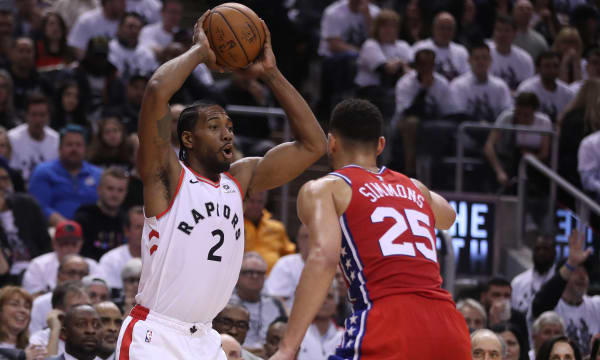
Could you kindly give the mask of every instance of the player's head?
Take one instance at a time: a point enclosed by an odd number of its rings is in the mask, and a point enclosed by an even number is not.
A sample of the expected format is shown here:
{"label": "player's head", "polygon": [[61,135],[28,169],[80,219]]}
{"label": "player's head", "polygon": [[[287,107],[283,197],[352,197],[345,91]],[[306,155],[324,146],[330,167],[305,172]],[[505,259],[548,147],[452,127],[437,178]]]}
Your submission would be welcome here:
{"label": "player's head", "polygon": [[187,107],[181,112],[177,126],[177,132],[180,145],[179,158],[186,164],[200,166],[205,172],[217,174],[228,170],[233,158],[233,126],[230,118],[221,106],[213,103],[201,102]]}
{"label": "player's head", "polygon": [[385,140],[383,137],[383,117],[379,109],[369,101],[365,100],[352,98],[343,101],[336,105],[332,113],[329,124],[328,145],[328,156],[331,164],[335,169],[342,163],[346,161],[352,162],[352,158],[358,154],[372,154],[373,158],[381,153],[385,145]]}

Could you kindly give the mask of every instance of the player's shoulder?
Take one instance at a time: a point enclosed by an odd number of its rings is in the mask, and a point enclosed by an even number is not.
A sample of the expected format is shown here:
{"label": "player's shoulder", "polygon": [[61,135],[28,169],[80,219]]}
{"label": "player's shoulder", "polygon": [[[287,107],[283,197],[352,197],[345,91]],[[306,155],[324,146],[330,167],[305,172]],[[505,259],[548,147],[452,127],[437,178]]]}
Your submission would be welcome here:
{"label": "player's shoulder", "polygon": [[323,177],[306,182],[300,189],[301,193],[308,195],[316,195],[328,192],[334,192],[337,188],[346,187],[352,183],[349,183],[349,179],[344,179],[344,177],[332,174],[328,174]]}

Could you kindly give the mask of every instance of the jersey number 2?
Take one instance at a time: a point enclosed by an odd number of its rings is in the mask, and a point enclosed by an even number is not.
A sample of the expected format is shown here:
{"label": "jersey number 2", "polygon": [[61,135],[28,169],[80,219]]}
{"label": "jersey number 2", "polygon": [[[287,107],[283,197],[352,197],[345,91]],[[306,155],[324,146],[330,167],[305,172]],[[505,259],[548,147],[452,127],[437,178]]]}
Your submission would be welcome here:
{"label": "jersey number 2", "polygon": [[[411,209],[404,209],[405,216],[392,207],[377,207],[371,215],[371,222],[376,223],[382,222],[386,218],[391,218],[396,221],[379,240],[381,251],[384,256],[402,255],[416,257],[415,248],[427,259],[437,262],[437,257],[435,243],[428,228],[430,225],[429,217],[425,214],[419,211]],[[424,242],[409,242],[395,243],[394,241],[410,228],[411,233],[415,236],[426,238],[429,242],[431,249],[426,246]]]}
{"label": "jersey number 2", "polygon": [[219,238],[218,243],[209,250],[208,256],[208,260],[220,262],[222,257],[214,254],[223,244],[224,242],[224,234],[222,230],[218,229],[211,232],[212,235]]}

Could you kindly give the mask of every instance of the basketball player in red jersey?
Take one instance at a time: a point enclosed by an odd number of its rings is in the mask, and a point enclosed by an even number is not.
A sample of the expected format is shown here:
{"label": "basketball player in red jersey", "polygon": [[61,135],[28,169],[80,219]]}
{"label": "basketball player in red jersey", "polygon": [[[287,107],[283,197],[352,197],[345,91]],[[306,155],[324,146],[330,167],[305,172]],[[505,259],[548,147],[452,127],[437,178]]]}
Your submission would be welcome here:
{"label": "basketball player in red jersey", "polygon": [[121,328],[116,353],[119,359],[184,359],[225,360],[219,335],[212,327],[212,321],[228,302],[239,275],[244,249],[243,202],[244,196],[277,187],[295,178],[326,152],[325,135],[306,102],[278,70],[271,47],[270,34],[262,21],[267,38],[262,53],[256,61],[244,70],[260,77],[270,88],[285,111],[296,140],[273,148],[262,158],[244,158],[232,164],[234,134],[231,120],[223,108],[217,105],[192,105],[182,111],[177,126],[181,149],[178,158],[170,145],[172,115],[167,102],[201,62],[216,69],[215,56],[202,29],[205,13],[194,28],[194,44],[187,52],[162,65],[152,76],[144,94],[138,130],[140,141],[138,169],[143,182],[145,219],[142,240],[142,272],[135,306]]}
{"label": "basketball player in red jersey", "polygon": [[469,335],[465,320],[456,309],[450,294],[440,287],[442,282],[436,253],[434,228],[447,229],[454,223],[455,213],[446,200],[415,180],[376,164],[376,159],[386,144],[382,135],[382,115],[375,106],[365,100],[349,99],[337,105],[331,117],[328,139],[328,158],[335,171],[324,177],[307,183],[302,187],[298,196],[298,213],[301,220],[310,230],[310,251],[297,290],[286,333],[277,352],[271,359],[292,360],[309,325],[322,303],[339,264],[349,286],[349,296],[353,306],[353,313],[345,322],[345,331],[342,343],[329,359],[398,360],[465,360],[471,358]]}

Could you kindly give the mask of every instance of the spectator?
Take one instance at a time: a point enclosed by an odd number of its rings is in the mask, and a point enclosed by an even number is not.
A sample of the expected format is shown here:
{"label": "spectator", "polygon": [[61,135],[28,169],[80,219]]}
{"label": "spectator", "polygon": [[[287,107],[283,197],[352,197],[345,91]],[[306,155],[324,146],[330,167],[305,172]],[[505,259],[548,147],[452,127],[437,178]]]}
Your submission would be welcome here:
{"label": "spectator", "polygon": [[70,63],[74,57],[67,45],[67,36],[68,30],[63,19],[59,14],[52,12],[47,12],[43,19],[41,26],[42,33],[41,38],[36,41],[36,67],[38,71],[53,70],[59,69]]}
{"label": "spectator", "polygon": [[563,27],[557,35],[552,47],[560,56],[560,68],[559,79],[568,84],[581,80],[584,76],[584,70],[585,60],[582,59],[583,49],[583,44],[578,32],[574,27]]}
{"label": "spectator", "polygon": [[110,288],[115,292],[120,292],[123,288],[123,282],[121,276],[121,272],[127,262],[133,258],[141,258],[141,240],[144,223],[144,216],[142,206],[133,206],[127,211],[127,215],[124,217],[123,232],[125,236],[126,243],[114,249],[109,251],[100,258],[100,266]]}
{"label": "spectator", "polygon": [[[13,97],[13,83],[12,78],[8,72],[4,69],[0,69],[0,125],[9,130],[16,126],[20,121],[17,117],[14,106]],[[0,11],[0,20],[2,16]]]}
{"label": "spectator", "polygon": [[578,169],[580,176],[583,189],[588,192],[592,193],[600,203],[600,131],[596,131],[590,135],[586,136],[581,142],[578,153]]}
{"label": "spectator", "polygon": [[491,73],[503,79],[511,90],[515,90],[524,81],[534,75],[534,66],[533,61],[527,52],[518,47],[513,45],[517,32],[517,28],[514,21],[511,17],[503,16],[498,16],[494,27],[493,40],[490,44],[492,59]]}
{"label": "spectator", "polygon": [[256,251],[264,260],[268,267],[267,272],[269,272],[281,256],[293,254],[295,250],[295,245],[289,239],[286,232],[285,227],[280,221],[273,219],[271,213],[265,209],[268,195],[267,191],[250,194],[245,203],[244,217],[245,245],[245,251]]}
{"label": "spectator", "polygon": [[31,37],[39,31],[40,27],[40,21],[42,17],[41,9],[36,1],[28,0],[22,0],[20,1],[15,1],[16,8],[15,27],[15,32],[17,36],[24,36]]}
{"label": "spectator", "polygon": [[3,159],[0,159],[0,238],[0,242],[8,244],[4,250],[11,256],[7,259],[11,265],[10,272],[13,282],[20,284],[23,273],[33,258],[41,255],[51,250],[50,246],[51,242],[47,229],[45,218],[37,202],[30,196],[26,194],[14,193],[14,189],[10,174],[11,170]]}
{"label": "spectator", "polygon": [[590,352],[590,343],[593,335],[600,333],[600,295],[591,297],[586,295],[589,287],[589,278],[594,265],[594,258],[589,256],[593,249],[584,249],[585,242],[584,237],[574,230],[569,237],[569,254],[567,260],[559,262],[556,273],[549,281],[544,284],[533,300],[531,310],[534,318],[546,311],[553,310],[562,318],[566,326],[566,335],[577,344],[582,353],[587,356]]}
{"label": "spectator", "polygon": [[88,275],[82,279],[82,281],[85,291],[88,296],[91,305],[95,305],[104,301],[108,301],[110,297],[110,291],[107,284],[105,280],[101,278]]}
{"label": "spectator", "polygon": [[99,268],[96,262],[91,259],[84,259],[88,266],[86,270],[84,265],[77,265],[76,270],[65,269],[66,256],[79,254],[83,243],[81,227],[76,222],[70,221],[62,221],[57,225],[52,243],[54,251],[37,257],[32,260],[23,277],[23,287],[29,292],[34,295],[48,292],[56,286],[58,277],[60,283],[60,278],[67,278],[86,272],[84,275],[79,276],[80,279],[89,273],[95,275],[99,274]]}
{"label": "spectator", "polygon": [[32,325],[30,325],[31,338],[29,342],[33,345],[43,346],[47,350],[49,355],[54,355],[64,353],[65,346],[64,341],[60,336],[60,334],[64,313],[72,307],[85,304],[89,304],[90,301],[83,287],[82,283],[78,280],[72,280],[58,285],[53,292],[39,297],[34,300],[33,314],[33,318],[38,318],[42,321],[32,329]]}
{"label": "spectator", "polygon": [[476,5],[474,0],[465,0],[459,22],[459,29],[457,32],[457,37],[456,41],[468,49],[475,44],[481,42],[485,37],[482,29],[477,21],[477,16],[478,14]]}
{"label": "spectator", "polygon": [[537,59],[538,55],[548,49],[548,45],[545,39],[541,34],[530,27],[531,20],[533,15],[533,4],[528,0],[518,0],[515,4],[513,10],[513,15],[517,30],[513,44],[523,49],[529,54],[531,59]]}
{"label": "spectator", "polygon": [[470,71],[461,75],[453,80],[450,85],[450,89],[458,112],[465,115],[473,121],[484,121],[489,123],[493,123],[502,111],[506,110],[512,106],[512,100],[509,89],[505,82],[500,78],[488,73],[492,61],[489,48],[484,42],[472,46],[469,51]]}
{"label": "spectator", "polygon": [[577,29],[583,43],[583,52],[586,53],[591,49],[599,45],[598,39],[599,19],[600,14],[598,10],[598,4],[593,5],[591,1],[589,4],[581,4],[575,7],[571,13],[569,21],[571,25]]}
{"label": "spectator", "polygon": [[123,296],[120,303],[123,313],[128,313],[136,303],[134,298],[137,294],[141,275],[142,263],[141,258],[132,258],[126,263],[121,272],[121,280],[123,284]]}
{"label": "spectator", "polygon": [[485,310],[481,304],[477,301],[470,298],[468,298],[457,302],[457,310],[460,311],[464,318],[471,333],[476,330],[482,329],[486,327],[487,323],[487,314]]}
{"label": "spectator", "polygon": [[9,0],[0,4],[0,66],[6,66],[9,61],[10,50],[12,47],[15,28],[14,5]]}
{"label": "spectator", "polygon": [[435,51],[435,70],[442,75],[449,81],[469,70],[468,65],[468,52],[463,46],[452,41],[455,35],[456,27],[456,22],[454,18],[450,13],[442,12],[435,17],[432,29],[432,37],[418,42],[413,45],[413,51],[415,54],[420,50],[426,48]]}
{"label": "spectator", "polygon": [[154,56],[150,49],[140,45],[138,41],[139,35],[144,22],[141,16],[135,13],[126,13],[120,21],[116,37],[109,42],[109,49],[108,60],[118,69],[120,77],[126,79],[134,75],[140,75],[147,76],[151,75],[158,66]]}
{"label": "spectator", "polygon": [[50,11],[54,12],[60,15],[65,22],[68,30],[71,30],[73,26],[82,14],[89,11],[99,7],[100,1],[98,0],[79,0],[75,1],[71,0],[55,0],[51,6]]}
{"label": "spectator", "polygon": [[265,276],[267,271],[267,264],[259,254],[255,252],[247,252],[244,256],[238,282],[234,293],[231,298],[230,302],[242,304],[250,312],[250,327],[244,342],[241,342],[245,348],[252,349],[262,349],[266,339],[266,334],[268,326],[275,318],[286,314],[283,305],[279,299],[262,294]]}
{"label": "spectator", "polygon": [[105,301],[97,304],[94,307],[100,318],[102,325],[99,338],[100,338],[97,353],[98,357],[103,360],[112,359],[116,359],[115,351],[119,333],[123,320],[123,316],[117,305],[109,301]]}
{"label": "spectator", "polygon": [[228,360],[242,360],[242,350],[241,346],[237,340],[231,336],[227,334],[221,334],[221,341],[223,350]]}
{"label": "spectator", "polygon": [[533,324],[532,331],[533,346],[529,354],[530,359],[535,360],[536,356],[539,352],[542,345],[550,339],[565,335],[565,326],[563,321],[557,313],[553,311],[546,311],[537,318]]}
{"label": "spectator", "polygon": [[297,360],[311,360],[328,359],[329,355],[333,355],[337,346],[341,343],[344,333],[344,329],[338,328],[335,324],[332,318],[335,312],[337,301],[337,284],[334,280],[322,305],[308,329],[303,339],[297,356]]}
{"label": "spectator", "polygon": [[97,260],[108,251],[120,246],[124,243],[123,223],[123,213],[121,207],[126,194],[128,179],[127,173],[122,169],[115,167],[110,167],[103,172],[97,189],[98,195],[98,199],[96,203],[86,204],[79,207],[75,213],[74,218],[82,227],[83,231],[84,243],[81,254]]}
{"label": "spectator", "polygon": [[58,151],[59,137],[58,133],[49,127],[50,115],[50,105],[47,99],[42,94],[36,93],[32,93],[28,98],[25,115],[26,123],[19,125],[8,132],[9,137],[13,151],[10,161],[11,167],[20,171],[25,180],[28,180],[36,166],[42,162],[55,160],[58,156]]}
{"label": "spectator", "polygon": [[531,21],[530,26],[541,34],[546,40],[547,44],[553,43],[556,35],[561,27],[557,14],[554,7],[554,0],[533,0],[534,12]]}
{"label": "spectator", "polygon": [[528,354],[528,349],[527,334],[522,334],[517,327],[510,323],[504,323],[492,327],[492,331],[501,337],[506,345],[506,354],[503,360],[530,360]]}
{"label": "spectator", "polygon": [[512,291],[512,300],[511,302],[512,308],[525,314],[527,314],[535,295],[544,283],[548,281],[554,274],[554,261],[556,257],[556,250],[553,237],[548,235],[541,234],[537,236],[533,249],[533,267],[521,273],[514,278],[511,283]]}
{"label": "spectator", "polygon": [[[550,142],[549,135],[519,133],[515,134],[504,134],[497,130],[492,130],[488,138],[484,148],[484,153],[492,168],[495,172],[497,182],[502,186],[509,186],[509,180],[517,175],[517,166],[523,153],[532,153],[540,160],[544,161],[549,157]],[[522,93],[515,99],[515,108],[504,112],[500,115],[496,121],[496,125],[519,125],[544,130],[552,130],[551,120],[544,114],[537,112],[539,105],[539,101],[535,95],[531,93]]]}
{"label": "spectator", "polygon": [[51,126],[54,130],[59,131],[67,125],[70,124],[75,124],[83,127],[91,131],[91,129],[86,116],[85,103],[82,97],[82,93],[78,83],[71,79],[61,82],[63,83],[57,88],[54,104],[54,116],[52,117]]}
{"label": "spectator", "polygon": [[267,333],[266,342],[264,346],[265,356],[266,358],[270,358],[279,348],[279,345],[284,335],[287,328],[287,319],[283,317],[274,320],[269,326]]}
{"label": "spectator", "polygon": [[12,149],[6,128],[0,125],[0,157],[1,157],[6,160],[6,159],[10,159],[12,154]]}
{"label": "spectator", "polygon": [[[224,309],[213,319],[213,327],[218,333],[232,336],[238,343],[243,344],[245,341],[247,332],[250,327],[250,314],[244,306],[240,304],[230,304],[232,303],[226,305]],[[242,348],[242,359],[247,360],[259,360],[261,359],[244,348]]]}
{"label": "spectator", "polygon": [[21,37],[14,40],[10,55],[10,65],[7,69],[11,76],[13,81],[13,98],[15,107],[18,115],[26,111],[29,95],[36,92],[40,92],[48,94],[52,92],[52,87],[48,82],[35,68],[35,46],[32,39],[25,37]]}
{"label": "spectator", "polygon": [[162,1],[158,0],[126,0],[126,11],[139,14],[146,22],[151,23],[155,23],[160,21],[160,13]]}
{"label": "spectator", "polygon": [[362,44],[358,58],[358,72],[354,82],[359,86],[357,95],[372,102],[380,108],[385,118],[391,117],[394,111],[393,90],[397,81],[408,69],[408,63],[412,57],[412,51],[407,42],[398,39],[400,20],[399,16],[395,11],[384,9],[374,19],[370,38]]}
{"label": "spectator", "polygon": [[65,339],[65,350],[64,354],[49,358],[46,360],[66,360],[72,358],[82,360],[93,360],[96,356],[97,352],[97,348],[100,342],[98,335],[102,330],[102,324],[99,316],[95,309],[89,305],[79,305],[73,307],[66,312],[61,330],[61,337]]}
{"label": "spectator", "polygon": [[548,51],[541,53],[537,60],[536,64],[539,74],[522,82],[517,89],[517,93],[530,92],[536,94],[541,104],[540,110],[549,116],[554,122],[558,116],[572,99],[574,95],[567,85],[558,78],[560,70],[560,56],[557,52]]}
{"label": "spectator", "polygon": [[308,245],[309,233],[308,229],[305,225],[301,225],[298,230],[296,238],[296,242],[299,253],[287,255],[282,257],[276,262],[265,283],[265,292],[272,296],[278,297],[285,305],[288,312],[291,311],[294,300],[295,291],[300,279],[301,274],[304,267],[304,263],[308,255]]}
{"label": "spectator", "polygon": [[137,133],[138,119],[144,92],[148,82],[148,77],[141,75],[132,75],[127,81],[125,92],[125,102],[113,110],[120,116],[120,117],[126,131],[123,135],[125,136],[129,134]]}
{"label": "spectator", "polygon": [[504,359],[506,351],[505,346],[501,337],[488,329],[481,329],[471,333],[471,343],[473,360],[486,359]]}
{"label": "spectator", "polygon": [[404,40],[408,43],[412,45],[417,42],[425,38],[424,34],[424,25],[421,14],[421,10],[419,7],[419,0],[409,0],[406,5],[404,9],[403,17],[401,23],[400,35],[400,39]]}
{"label": "spectator", "polygon": [[495,0],[493,1],[477,1],[478,11],[479,17],[478,15],[477,19],[480,25],[484,31],[485,37],[489,38],[492,35],[496,21],[499,16],[510,16],[513,9],[514,1],[508,0]]}
{"label": "spectator", "polygon": [[569,359],[578,360],[582,360],[582,356],[576,342],[570,339],[565,336],[560,337],[551,339],[545,342],[542,346],[536,358],[538,360]]}
{"label": "spectator", "polygon": [[84,161],[85,147],[85,129],[76,125],[69,125],[61,131],[59,150],[59,159],[42,163],[33,172],[30,181],[30,191],[42,207],[50,225],[55,225],[60,221],[66,219],[72,219],[76,210],[83,204],[97,202],[97,187],[101,174],[101,169]]}
{"label": "spectator", "polygon": [[181,0],[167,0],[162,2],[162,8],[160,13],[161,17],[160,21],[144,26],[140,32],[139,41],[140,45],[150,49],[159,57],[159,55],[169,44],[173,42],[176,34],[181,31],[180,25],[183,14],[183,4]]}
{"label": "spectator", "polygon": [[[596,47],[589,50],[586,57],[585,64],[585,69],[584,73],[586,74],[588,79],[598,79],[600,76],[600,48]],[[575,96],[578,94],[582,86],[586,79],[581,79],[583,80],[576,81],[570,84],[569,86]]]}
{"label": "spectator", "polygon": [[120,120],[117,116],[107,115],[98,123],[98,131],[94,136],[90,145],[87,157],[91,163],[102,168],[116,167],[125,170],[131,169],[132,165],[130,158],[132,150],[131,140],[127,136],[125,128]]}
{"label": "spectator", "polygon": [[68,45],[74,48],[77,58],[82,58],[90,40],[96,37],[104,37],[108,39],[114,38],[117,33],[119,22],[125,11],[125,0],[101,0],[101,7],[95,8],[84,13],[78,18],[70,32],[68,38]]}

